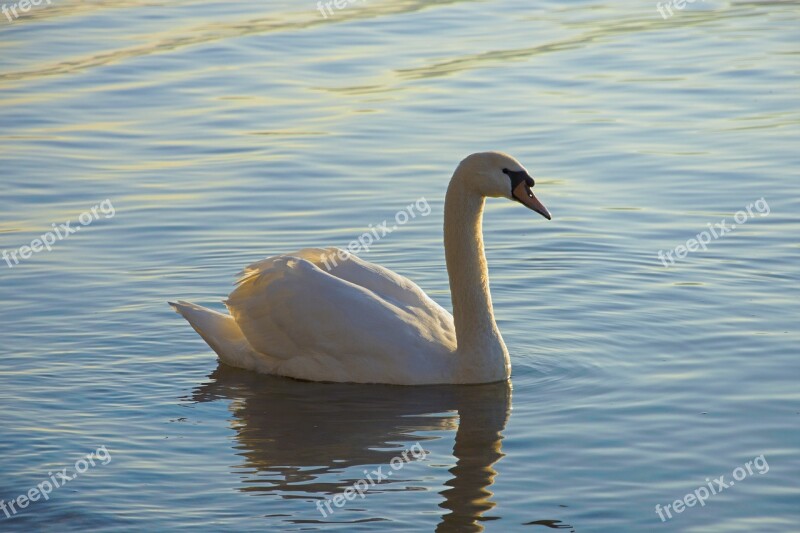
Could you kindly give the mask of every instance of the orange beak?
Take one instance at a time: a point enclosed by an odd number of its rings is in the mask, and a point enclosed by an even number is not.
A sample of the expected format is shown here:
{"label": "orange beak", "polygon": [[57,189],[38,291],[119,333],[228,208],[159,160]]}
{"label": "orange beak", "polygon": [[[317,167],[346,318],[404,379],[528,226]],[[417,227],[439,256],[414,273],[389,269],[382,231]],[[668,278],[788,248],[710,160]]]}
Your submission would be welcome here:
{"label": "orange beak", "polygon": [[513,191],[514,198],[530,209],[540,214],[548,220],[553,219],[550,213],[547,209],[538,199],[534,194],[532,190],[525,182],[520,182]]}

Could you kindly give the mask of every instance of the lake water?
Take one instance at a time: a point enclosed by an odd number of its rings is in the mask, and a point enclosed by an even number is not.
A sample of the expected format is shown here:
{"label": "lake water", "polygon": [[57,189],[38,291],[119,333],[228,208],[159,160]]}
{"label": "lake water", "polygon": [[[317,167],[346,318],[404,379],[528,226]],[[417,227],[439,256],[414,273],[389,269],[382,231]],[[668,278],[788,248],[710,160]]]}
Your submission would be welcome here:
{"label": "lake water", "polygon": [[[695,2],[663,19],[654,2],[357,1],[324,17],[313,1],[228,2],[187,0],[51,1],[0,19],[0,250],[11,252],[88,211],[80,231],[0,272],[0,499],[10,502],[67,468],[87,471],[38,501],[0,517],[1,531],[366,531],[797,532],[800,515],[799,285],[800,2]],[[219,367],[213,352],[165,302],[182,298],[219,309],[241,267],[266,256],[318,245],[346,246],[356,237],[422,197],[432,208],[360,255],[410,277],[448,309],[450,300],[441,239],[442,205],[447,181],[461,157],[490,148],[512,153],[535,173],[539,195],[555,216],[551,223],[511,202],[490,201],[484,229],[497,319],[512,355],[511,385],[410,388],[303,383]],[[659,257],[723,221],[729,227],[740,209],[746,216],[737,227],[665,268]],[[380,468],[394,474],[324,517],[317,507]],[[729,487],[685,509],[674,502],[720,478]],[[410,449],[423,451],[394,471],[390,461]],[[78,461],[93,451],[94,467]],[[655,506],[672,512],[663,523]]]}

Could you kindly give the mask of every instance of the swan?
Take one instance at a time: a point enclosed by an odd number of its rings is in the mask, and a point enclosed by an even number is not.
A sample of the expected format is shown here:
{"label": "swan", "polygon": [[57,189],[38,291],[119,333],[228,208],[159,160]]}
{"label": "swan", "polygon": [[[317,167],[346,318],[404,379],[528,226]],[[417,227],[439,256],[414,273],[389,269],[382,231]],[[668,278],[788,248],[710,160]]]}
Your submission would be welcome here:
{"label": "swan", "polygon": [[[516,158],[500,152],[485,152],[469,155],[457,167],[447,189],[444,210],[444,246],[452,298],[453,316],[429,297],[417,285],[405,277],[335,248],[310,248],[265,259],[245,268],[225,304],[230,314],[224,314],[184,301],[168,302],[187,321],[228,366],[308,381],[405,385],[462,384],[492,383],[508,380],[511,372],[509,353],[494,319],[482,233],[482,218],[486,197],[513,199],[550,220],[551,214],[532,192],[534,180]],[[330,260],[341,253],[349,259],[340,262]]]}

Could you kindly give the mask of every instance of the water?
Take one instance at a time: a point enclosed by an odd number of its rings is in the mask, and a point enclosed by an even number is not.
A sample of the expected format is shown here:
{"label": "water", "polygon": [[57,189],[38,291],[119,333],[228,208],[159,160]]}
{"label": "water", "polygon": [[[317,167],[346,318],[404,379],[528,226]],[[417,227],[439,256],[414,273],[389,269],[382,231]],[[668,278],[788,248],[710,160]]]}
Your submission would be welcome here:
{"label": "water", "polygon": [[[135,531],[550,531],[796,532],[800,512],[798,302],[800,122],[798,2],[697,2],[663,20],[654,2],[378,1],[352,4],[324,19],[313,2],[97,1],[52,0],[12,23],[0,18],[0,250],[12,251],[108,199],[116,214],[108,219],[101,210],[87,227],[13,267],[0,263],[0,499],[12,500],[103,445],[111,457],[12,517],[0,516],[0,531]],[[508,150],[535,172],[540,196],[556,218],[550,223],[510,202],[490,201],[485,226],[496,314],[513,359],[511,386],[408,388],[303,384],[219,367],[212,352],[165,302],[179,297],[218,309],[240,268],[264,256],[316,245],[341,246],[423,196],[433,208],[361,255],[410,277],[447,308],[450,302],[441,243],[442,202],[448,178],[463,155],[486,149]],[[762,454],[769,466],[663,523],[655,510],[683,497]],[[427,452],[324,519],[315,503],[340,493],[417,443]],[[757,211],[735,230],[665,269],[658,256],[763,198],[770,215]]]}

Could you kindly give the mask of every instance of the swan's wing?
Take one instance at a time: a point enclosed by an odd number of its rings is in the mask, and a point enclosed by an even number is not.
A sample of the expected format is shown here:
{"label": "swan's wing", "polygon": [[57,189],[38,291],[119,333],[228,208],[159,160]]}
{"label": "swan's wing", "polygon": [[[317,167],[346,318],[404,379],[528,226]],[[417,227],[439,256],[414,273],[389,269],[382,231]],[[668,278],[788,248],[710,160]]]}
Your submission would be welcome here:
{"label": "swan's wing", "polygon": [[337,248],[306,248],[293,253],[268,258],[250,265],[243,270],[237,283],[242,284],[251,276],[260,275],[274,267],[275,261],[289,257],[293,257],[306,260],[334,276],[373,291],[384,299],[394,300],[402,305],[427,309],[433,314],[449,316],[449,313],[433,300],[417,285],[407,278],[379,265],[365,261],[354,255]]}
{"label": "swan's wing", "polygon": [[337,249],[306,249],[292,254],[270,258],[247,267],[226,304],[248,341],[255,350],[282,360],[293,370],[285,374],[308,379],[338,381],[335,376],[340,374],[349,380],[394,382],[382,374],[396,373],[397,382],[424,374],[435,380],[445,368],[438,368],[455,348],[455,335],[452,317],[410,280],[386,269],[351,256],[335,265],[330,261],[325,264],[326,254],[339,253]]}

